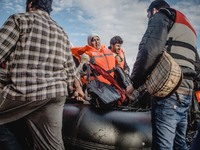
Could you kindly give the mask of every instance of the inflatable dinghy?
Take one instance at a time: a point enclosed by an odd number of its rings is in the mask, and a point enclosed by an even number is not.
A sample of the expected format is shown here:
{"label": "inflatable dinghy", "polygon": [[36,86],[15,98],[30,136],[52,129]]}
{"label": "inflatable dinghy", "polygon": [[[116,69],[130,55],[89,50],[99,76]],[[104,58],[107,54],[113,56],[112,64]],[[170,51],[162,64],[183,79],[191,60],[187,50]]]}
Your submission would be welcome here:
{"label": "inflatable dinghy", "polygon": [[[88,105],[77,103],[66,103],[64,107],[63,118],[63,138],[66,150],[136,150],[140,149],[151,150],[152,135],[151,120],[151,115],[149,109],[141,109],[129,107],[123,107],[120,109],[115,109],[111,110],[105,109],[104,110],[95,108]],[[32,150],[33,147],[30,132],[26,126],[23,118],[19,120],[9,124],[6,126],[13,132],[17,139],[23,150]],[[189,130],[186,139],[189,147],[193,140],[196,135],[196,130]]]}
{"label": "inflatable dinghy", "polygon": [[68,104],[64,106],[63,118],[64,116],[63,125],[63,138],[66,148],[77,150],[111,150],[117,149],[119,150],[142,149],[151,149],[151,142],[152,138],[151,133],[152,132],[151,127],[151,119],[149,111],[141,112],[132,111],[128,110],[102,110],[98,108],[94,108],[88,105],[76,104]]}

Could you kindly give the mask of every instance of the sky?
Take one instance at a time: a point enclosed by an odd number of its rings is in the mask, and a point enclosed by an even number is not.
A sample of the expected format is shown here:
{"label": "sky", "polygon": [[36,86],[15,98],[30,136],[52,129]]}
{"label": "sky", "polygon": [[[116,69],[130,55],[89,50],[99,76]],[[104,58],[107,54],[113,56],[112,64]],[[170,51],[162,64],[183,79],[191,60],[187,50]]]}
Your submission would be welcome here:
{"label": "sky", "polygon": [[[124,42],[122,46],[125,52],[125,55],[129,66],[132,70],[133,65],[135,61],[138,50],[138,46],[145,31],[147,27],[148,20],[146,11],[148,7],[152,0],[53,0],[53,10],[51,16],[65,31],[68,35],[71,42],[74,46],[83,46],[87,44],[87,36],[93,33],[97,33],[100,37],[102,44],[109,46],[109,41],[113,36],[118,35],[122,37]],[[200,50],[200,0],[167,0],[171,7],[176,9],[180,11],[185,14],[197,32],[198,39],[197,42],[197,48],[199,52]],[[25,6],[26,0],[0,0],[0,28],[9,16],[15,13],[20,13],[25,11]]]}

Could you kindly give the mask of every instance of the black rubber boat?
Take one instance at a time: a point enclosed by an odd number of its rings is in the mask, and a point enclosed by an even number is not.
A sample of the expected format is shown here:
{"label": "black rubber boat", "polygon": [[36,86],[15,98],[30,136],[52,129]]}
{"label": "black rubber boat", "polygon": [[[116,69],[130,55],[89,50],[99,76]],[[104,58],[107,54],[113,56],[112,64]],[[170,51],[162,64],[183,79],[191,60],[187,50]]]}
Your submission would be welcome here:
{"label": "black rubber boat", "polygon": [[[151,115],[149,109],[143,109],[128,107],[124,107],[116,109],[99,109],[92,107],[88,105],[77,103],[66,103],[64,107],[63,118],[63,138],[65,146],[67,150],[150,150],[151,148],[152,135],[151,134],[152,130],[151,125]],[[18,141],[23,148],[23,150],[31,150],[32,146],[30,133],[26,127],[23,119],[17,121],[7,125],[11,129],[15,135]],[[193,132],[189,132],[187,139],[189,145],[194,137],[195,132],[191,131]]]}
{"label": "black rubber boat", "polygon": [[151,120],[149,111],[145,111],[137,112],[134,110],[125,109],[115,110],[104,110],[93,108],[87,105],[73,104],[66,104],[64,110],[63,131],[63,135],[65,146],[75,150],[79,149],[96,150],[112,150],[116,149],[120,150],[139,149],[151,149],[151,142],[152,138],[151,133]]}

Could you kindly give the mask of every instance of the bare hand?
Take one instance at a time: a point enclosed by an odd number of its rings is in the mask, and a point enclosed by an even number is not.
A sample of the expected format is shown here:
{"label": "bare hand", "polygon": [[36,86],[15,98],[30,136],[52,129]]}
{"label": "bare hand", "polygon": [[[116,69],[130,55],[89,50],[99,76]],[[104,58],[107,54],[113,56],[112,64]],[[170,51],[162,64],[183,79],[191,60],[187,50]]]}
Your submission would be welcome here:
{"label": "bare hand", "polygon": [[131,85],[127,87],[125,93],[129,100],[135,100],[134,96],[133,95],[134,89],[132,85]]}
{"label": "bare hand", "polygon": [[79,101],[84,101],[85,96],[83,90],[82,92],[82,88],[77,88],[74,93],[73,95],[76,100]]}
{"label": "bare hand", "polygon": [[134,89],[132,85],[129,85],[126,89],[126,94],[130,95],[131,94],[133,93]]}

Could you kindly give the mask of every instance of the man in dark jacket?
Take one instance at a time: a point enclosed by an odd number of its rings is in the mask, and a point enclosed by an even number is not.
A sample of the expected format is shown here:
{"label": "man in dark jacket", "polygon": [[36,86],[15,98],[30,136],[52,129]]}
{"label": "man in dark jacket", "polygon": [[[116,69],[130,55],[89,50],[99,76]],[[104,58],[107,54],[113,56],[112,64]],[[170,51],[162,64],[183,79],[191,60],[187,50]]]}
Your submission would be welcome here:
{"label": "man in dark jacket", "polygon": [[131,94],[133,90],[138,88],[145,83],[147,77],[151,72],[155,66],[164,50],[167,49],[175,60],[180,66],[183,74],[183,78],[181,83],[178,89],[170,97],[164,98],[152,97],[152,135],[153,139],[152,144],[152,149],[155,150],[164,149],[168,150],[177,149],[185,150],[188,149],[185,138],[186,136],[187,120],[189,105],[192,98],[193,82],[193,78],[195,75],[195,68],[194,64],[196,55],[196,33],[194,29],[190,24],[184,15],[180,12],[174,9],[170,8],[169,4],[163,0],[154,0],[150,5],[147,11],[149,20],[147,29],[139,45],[139,49],[136,60],[134,64],[131,76],[132,84],[133,87],[127,87],[127,95]]}

